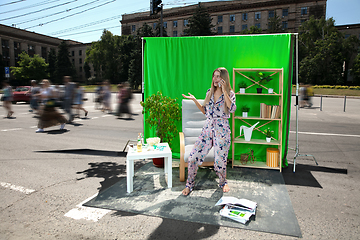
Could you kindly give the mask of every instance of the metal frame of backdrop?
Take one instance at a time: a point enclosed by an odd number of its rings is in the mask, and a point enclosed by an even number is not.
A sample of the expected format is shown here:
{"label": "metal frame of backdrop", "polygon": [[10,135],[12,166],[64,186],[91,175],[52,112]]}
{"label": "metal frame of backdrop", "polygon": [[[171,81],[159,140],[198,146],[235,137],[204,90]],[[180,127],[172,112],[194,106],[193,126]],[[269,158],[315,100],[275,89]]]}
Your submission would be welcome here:
{"label": "metal frame of backdrop", "polygon": [[289,147],[289,149],[294,150],[295,152],[295,154],[293,164],[293,171],[295,174],[296,163],[296,159],[299,157],[309,157],[307,156],[313,157],[314,162],[315,160],[316,165],[318,165],[318,161],[317,163],[315,156],[310,154],[300,154],[299,146],[298,131],[298,120],[299,102],[298,98],[299,86],[298,78],[299,70],[299,63],[298,52],[299,48],[298,43],[298,33],[294,33],[295,37],[296,35],[296,40],[295,42],[296,46],[295,50],[296,56],[295,60],[296,62],[295,74],[296,82],[296,105],[295,103],[296,109],[296,144],[295,149]]}

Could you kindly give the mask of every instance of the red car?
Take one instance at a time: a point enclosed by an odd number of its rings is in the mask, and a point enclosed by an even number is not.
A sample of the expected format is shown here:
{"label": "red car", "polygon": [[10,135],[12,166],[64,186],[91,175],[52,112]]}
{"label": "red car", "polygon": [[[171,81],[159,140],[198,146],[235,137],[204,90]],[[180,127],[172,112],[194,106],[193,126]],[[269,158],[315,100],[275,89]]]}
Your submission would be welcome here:
{"label": "red car", "polygon": [[18,86],[13,92],[13,98],[12,103],[14,103],[14,104],[18,102],[25,102],[29,103],[31,98],[31,94],[26,92],[29,92],[30,86]]}

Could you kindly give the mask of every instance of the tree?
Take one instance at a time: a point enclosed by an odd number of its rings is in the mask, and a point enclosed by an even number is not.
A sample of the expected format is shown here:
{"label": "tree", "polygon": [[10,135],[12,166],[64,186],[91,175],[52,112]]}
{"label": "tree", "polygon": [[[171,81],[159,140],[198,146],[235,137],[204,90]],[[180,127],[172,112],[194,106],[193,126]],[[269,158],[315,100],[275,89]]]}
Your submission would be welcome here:
{"label": "tree", "polygon": [[40,80],[48,77],[47,68],[48,70],[48,65],[43,58],[42,59],[39,55],[35,54],[34,57],[30,57],[26,52],[23,52],[18,55],[20,59],[18,63],[20,67],[9,67],[11,68],[11,72],[17,81],[17,84],[24,85],[28,84],[30,79]]}
{"label": "tree", "polygon": [[[160,37],[161,33],[160,32],[161,28],[160,30],[161,22],[159,22],[161,21],[157,22],[155,29],[155,33],[153,34],[157,37]],[[165,26],[162,26],[163,32],[163,37],[168,37],[166,30],[164,27]]]}
{"label": "tree", "polygon": [[[323,18],[316,20],[312,15],[309,20],[303,23],[300,29],[299,48],[299,59],[300,63],[299,78],[300,82],[315,84],[338,84],[347,85],[347,72],[350,67],[349,64],[353,58],[353,54],[359,45],[359,41],[353,36],[346,39],[343,34],[338,31],[334,25],[335,21],[331,18],[327,20]],[[343,69],[344,63],[345,61],[345,69]]]}
{"label": "tree", "polygon": [[56,78],[55,82],[61,82],[64,75],[65,76],[70,76],[74,78],[75,78],[76,74],[75,66],[71,63],[70,58],[69,47],[66,43],[65,41],[62,41],[58,47],[58,52],[56,62],[56,73],[55,71]]}
{"label": "tree", "polygon": [[357,54],[356,58],[354,60],[353,65],[351,71],[351,73],[353,77],[354,82],[356,85],[360,85],[360,54]]}
{"label": "tree", "polygon": [[250,29],[251,30],[246,29],[241,32],[241,34],[261,34],[262,32],[263,31],[259,28],[255,26],[251,26]]}
{"label": "tree", "polygon": [[214,35],[214,34],[211,29],[215,27],[212,23],[212,19],[206,8],[201,6],[200,2],[198,6],[195,10],[194,14],[189,19],[189,26],[188,28],[184,30],[184,34],[190,36],[205,36]]}
{"label": "tree", "polygon": [[283,32],[282,25],[282,21],[278,15],[276,14],[276,10],[274,14],[274,15],[275,16],[269,19],[267,33],[281,33]]}
{"label": "tree", "polygon": [[85,61],[84,66],[85,77],[87,81],[91,76],[91,70],[90,72],[91,69],[87,61],[86,63]]}
{"label": "tree", "polygon": [[57,79],[56,74],[56,60],[57,58],[55,49],[51,48],[49,53],[48,56],[48,68],[49,78],[52,82],[56,82]]}

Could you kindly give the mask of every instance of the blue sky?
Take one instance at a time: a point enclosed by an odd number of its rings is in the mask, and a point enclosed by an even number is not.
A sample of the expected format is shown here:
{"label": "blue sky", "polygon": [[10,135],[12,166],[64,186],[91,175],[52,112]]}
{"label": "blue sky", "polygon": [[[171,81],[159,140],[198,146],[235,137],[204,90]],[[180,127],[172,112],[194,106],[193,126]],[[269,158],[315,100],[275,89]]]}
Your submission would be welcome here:
{"label": "blue sky", "polygon": [[[150,0],[47,0],[0,0],[0,24],[11,26],[14,24],[18,28],[64,39],[70,39],[86,43],[99,40],[103,29],[106,28],[115,35],[120,35],[120,25],[121,15],[149,10],[150,6]],[[326,18],[334,17],[336,25],[353,24],[360,23],[360,0],[327,0],[327,7]],[[163,5],[167,8],[197,4],[199,1],[189,0],[163,0]]]}

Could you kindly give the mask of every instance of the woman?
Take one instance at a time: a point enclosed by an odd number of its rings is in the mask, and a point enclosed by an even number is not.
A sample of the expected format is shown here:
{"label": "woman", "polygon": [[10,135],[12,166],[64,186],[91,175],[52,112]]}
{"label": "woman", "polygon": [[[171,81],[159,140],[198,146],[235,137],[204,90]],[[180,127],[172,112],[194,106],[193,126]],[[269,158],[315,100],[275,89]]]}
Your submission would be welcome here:
{"label": "woman", "polygon": [[188,195],[193,190],[195,177],[197,173],[198,166],[201,165],[211,148],[214,147],[215,153],[214,169],[219,178],[219,185],[223,190],[223,192],[228,192],[230,189],[227,183],[226,176],[226,168],[228,153],[231,141],[231,133],[228,119],[230,118],[230,114],[236,111],[235,99],[235,94],[232,90],[230,84],[228,71],[224,68],[220,67],[213,71],[211,88],[207,91],[203,106],[198,102],[194,96],[189,93],[189,97],[183,94],[183,97],[193,100],[202,113],[206,115],[207,119],[201,133],[192,150],[188,159],[188,177],[186,187],[182,192],[183,195]]}
{"label": "woman", "polygon": [[104,85],[102,89],[103,101],[104,106],[103,111],[103,112],[107,110],[109,114],[110,113],[112,112],[111,103],[111,86],[109,81],[107,80],[105,80],[104,83]]}
{"label": "woman", "polygon": [[12,110],[12,103],[13,97],[12,88],[8,82],[3,82],[4,89],[3,90],[3,95],[2,99],[4,103],[3,102],[3,106],[7,111],[7,117],[10,118],[14,112]]}
{"label": "woman", "polygon": [[43,102],[44,103],[43,110],[41,113],[40,118],[38,124],[38,130],[36,130],[36,133],[40,132],[44,132],[44,128],[55,126],[59,124],[61,124],[60,130],[64,129],[65,125],[67,121],[65,117],[64,117],[57,111],[55,107],[54,92],[50,84],[49,80],[44,79],[42,82],[43,87],[42,88],[39,95]]}
{"label": "woman", "polygon": [[132,96],[130,85],[128,82],[125,82],[124,85],[120,84],[118,86],[118,102],[119,102],[117,114],[116,115],[120,117],[123,113],[128,114],[128,119],[131,119],[132,115],[132,114],[130,110],[129,102],[131,99],[131,94]]}
{"label": "woman", "polygon": [[77,115],[80,116],[79,111],[82,110],[85,112],[85,117],[88,115],[88,111],[84,108],[83,107],[83,101],[84,89],[78,84],[80,83],[76,83],[75,91],[74,102],[74,108],[77,109]]}

